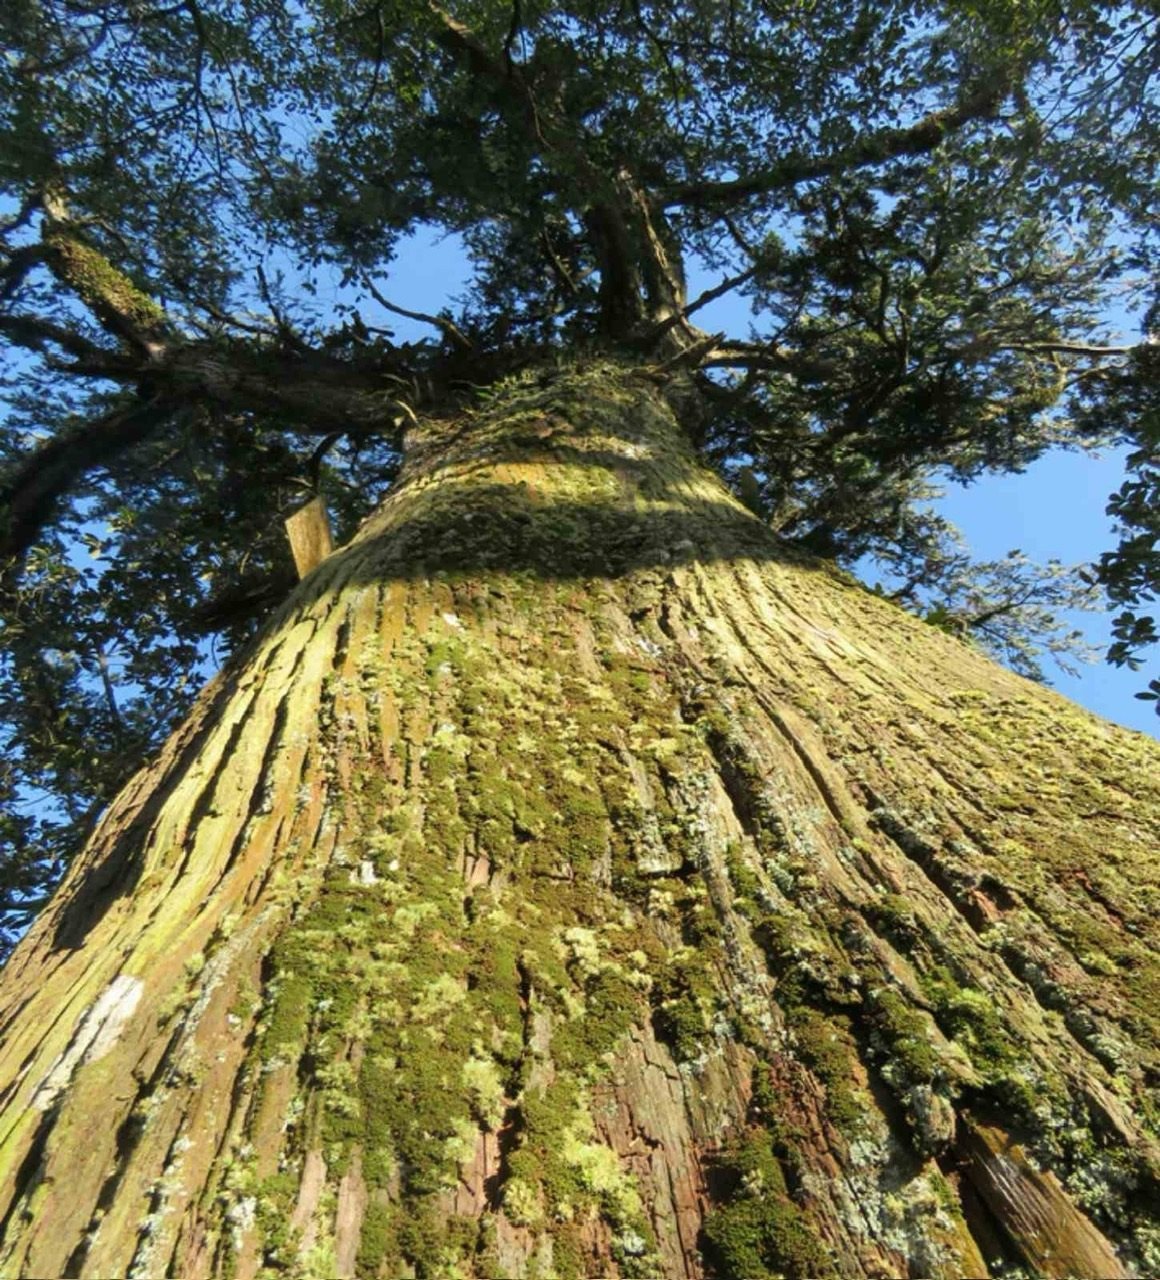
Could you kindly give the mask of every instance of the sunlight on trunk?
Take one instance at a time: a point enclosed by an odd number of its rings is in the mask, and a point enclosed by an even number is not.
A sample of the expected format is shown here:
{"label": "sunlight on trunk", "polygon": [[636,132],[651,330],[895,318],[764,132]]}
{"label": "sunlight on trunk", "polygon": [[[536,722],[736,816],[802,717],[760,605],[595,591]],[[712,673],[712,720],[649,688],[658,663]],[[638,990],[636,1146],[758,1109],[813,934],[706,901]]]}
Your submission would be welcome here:
{"label": "sunlight on trunk", "polygon": [[1159,1165],[1136,1120],[1156,1028],[1158,748],[1001,669],[820,563],[792,555],[695,460],[657,378],[596,366],[512,382],[476,413],[412,430],[402,480],[357,538],[311,573],[250,651],[214,683],[154,765],[131,782],[2,976],[0,1158],[3,1274],[35,1276],[592,1276],[981,1277],[1020,1267],[1045,1276],[1126,1276],[1160,1269],[1160,1241],[1143,1228]]}

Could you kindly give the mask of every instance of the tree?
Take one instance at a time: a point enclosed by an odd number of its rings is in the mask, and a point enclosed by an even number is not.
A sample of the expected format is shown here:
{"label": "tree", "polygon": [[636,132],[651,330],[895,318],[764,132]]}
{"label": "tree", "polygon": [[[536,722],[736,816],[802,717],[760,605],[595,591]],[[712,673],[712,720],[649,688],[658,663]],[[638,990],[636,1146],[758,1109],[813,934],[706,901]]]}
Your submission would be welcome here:
{"label": "tree", "polygon": [[[910,25],[903,10],[864,15],[851,27],[837,6],[794,19],[758,9],[725,19],[711,10],[525,13],[498,7],[471,26],[429,5],[373,10],[224,4],[177,11],[14,5],[6,18],[3,337],[18,351],[8,420],[4,607],[7,651],[0,678],[7,756],[0,821],[13,850],[0,886],[0,946],[10,947],[111,798],[187,709],[210,647],[234,647],[284,595],[293,579],[277,519],[322,486],[345,539],[394,477],[407,414],[445,409],[469,389],[560,349],[613,349],[701,370],[700,393],[714,398],[699,444],[717,466],[752,480],[753,502],[782,537],[851,566],[872,555],[936,618],[958,613],[945,568],[961,558],[951,534],[922,511],[932,471],[965,481],[988,469],[1019,469],[1050,445],[1135,437],[1134,410],[1117,388],[1140,357],[1092,336],[1101,305],[1150,266],[1155,53],[1144,14],[1077,9],[1014,16],[1002,6]],[[479,268],[462,316],[430,316],[438,342],[395,343],[381,275],[407,231],[421,223],[463,236]],[[986,642],[1036,674],[1036,654],[1070,642],[1049,617],[1068,592],[1049,569]],[[695,326],[706,302],[730,290],[750,296],[758,323],[750,341],[719,340]],[[687,299],[683,265],[692,258],[723,273],[718,286]],[[953,590],[985,591],[972,568]],[[88,542],[94,562],[77,564],[77,540]]]}
{"label": "tree", "polygon": [[[1131,475],[1109,501],[1108,514],[1115,516],[1123,535],[1118,547],[1102,556],[1097,570],[1111,601],[1126,606],[1113,622],[1114,642],[1108,654],[1112,662],[1137,668],[1141,665],[1140,651],[1158,639],[1154,617],[1142,610],[1155,599],[1160,576],[1160,416],[1157,389],[1160,385],[1160,347],[1153,341],[1138,348],[1126,366],[1103,373],[1104,383],[1089,412],[1118,423],[1122,439],[1132,446],[1127,460]],[[1154,681],[1138,697],[1155,702],[1160,712],[1160,682]],[[1160,319],[1160,301],[1154,302],[1147,317],[1153,335]]]}
{"label": "tree", "polygon": [[[932,474],[1020,467],[1054,441],[1093,442],[1130,429],[1098,420],[1140,361],[1094,329],[1102,299],[1148,261],[1156,51],[1144,10],[990,5],[948,9],[716,6],[238,4],[69,3],[6,9],[4,180],[11,195],[1,332],[27,355],[14,398],[4,534],[16,807],[31,770],[50,766],[92,837],[4,970],[0,1214],[5,1272],[16,1275],[989,1275],[1130,1275],[1156,1270],[1155,1023],[1156,747],[1072,708],[855,582],[831,562],[879,552],[923,579],[948,561],[917,505]],[[478,268],[461,314],[426,315],[431,341],[395,342],[384,270],[408,230],[425,223],[463,236]],[[12,925],[72,843],[13,809]],[[340,545],[296,586],[279,518],[317,492],[328,500]],[[173,720],[207,633],[238,649],[148,765],[110,796]],[[756,332],[743,342],[697,328],[698,309],[729,288],[753,297]],[[689,300],[683,280],[692,257],[721,271],[721,285]],[[87,539],[100,560],[79,567],[69,537]]]}

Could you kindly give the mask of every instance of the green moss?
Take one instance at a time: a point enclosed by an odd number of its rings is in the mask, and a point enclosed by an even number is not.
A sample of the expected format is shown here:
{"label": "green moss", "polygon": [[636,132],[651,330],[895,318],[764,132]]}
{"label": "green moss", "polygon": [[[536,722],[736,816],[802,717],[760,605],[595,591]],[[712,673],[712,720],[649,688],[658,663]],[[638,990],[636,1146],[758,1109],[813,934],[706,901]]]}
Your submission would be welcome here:
{"label": "green moss", "polygon": [[826,1110],[837,1127],[848,1135],[860,1128],[865,1118],[866,1102],[851,1085],[856,1051],[849,1029],[849,1020],[841,1015],[826,1016],[814,1010],[798,1007],[787,1019],[794,1032],[797,1054],[826,1088]]}
{"label": "green moss", "polygon": [[86,305],[102,318],[127,319],[133,326],[147,330],[164,323],[165,313],[148,295],[136,287],[125,273],[113,266],[103,254],[68,233],[61,231],[47,236],[46,241],[56,269]]}
{"label": "green moss", "polygon": [[607,811],[600,797],[577,787],[566,787],[559,797],[559,808],[561,833],[560,848],[569,864],[578,871],[583,871],[609,847],[609,820]]}
{"label": "green moss", "polygon": [[435,787],[454,780],[459,768],[459,762],[454,754],[448,748],[440,746],[430,746],[425,755],[425,764],[428,781]]}
{"label": "green moss", "polygon": [[462,673],[464,657],[464,647],[461,641],[453,639],[438,639],[430,642],[425,667],[426,675],[430,681],[435,682],[454,674]]}
{"label": "green moss", "polygon": [[495,1029],[490,1048],[500,1061],[512,1066],[518,1062],[522,1051],[523,996],[519,960],[513,940],[505,930],[497,928],[481,932],[480,943],[468,972],[468,980],[474,994],[474,1000],[485,1008]]}
{"label": "green moss", "polygon": [[289,1050],[300,1048],[305,1040],[313,992],[313,984],[307,976],[284,972],[280,978],[266,1021],[262,1042],[264,1055],[270,1060]]}
{"label": "green moss", "polygon": [[[515,625],[499,642],[468,625],[446,638],[437,613],[429,637],[400,638],[382,674],[399,712],[400,740],[371,743],[371,756],[389,764],[353,771],[331,818],[342,835],[329,871],[290,887],[287,900],[303,902],[269,957],[263,1054],[296,1057],[305,1088],[297,1141],[322,1144],[329,1174],[340,1177],[357,1149],[372,1206],[359,1251],[359,1274],[484,1272],[478,1246],[440,1246],[431,1225],[484,1127],[520,1135],[509,1159],[510,1215],[552,1235],[555,1273],[583,1275],[586,1255],[573,1224],[601,1216],[621,1274],[656,1275],[655,1247],[635,1184],[613,1151],[595,1139],[582,1088],[606,1072],[623,1037],[648,1016],[649,986],[667,959],[651,927],[605,887],[609,856],[646,891],[650,876],[637,873],[632,843],[615,846],[613,813],[647,812],[662,855],[681,848],[688,867],[670,878],[672,918],[691,945],[684,975],[661,1000],[690,1001],[681,1042],[692,1055],[720,1016],[713,968],[723,939],[716,911],[693,867],[702,854],[693,787],[701,743],[679,728],[676,699],[648,662],[614,661],[611,679],[585,674],[565,640],[575,632],[566,603],[576,586],[559,587],[560,619],[544,611],[544,585],[504,576],[504,612],[517,612],[523,599],[538,621],[535,635]],[[551,1061],[564,1085],[535,1088],[537,1057],[525,1044],[529,1019],[539,1006],[552,1014]],[[344,687],[332,680],[329,735],[349,758],[360,747],[342,727]],[[485,854],[490,880],[464,883],[463,859]],[[401,805],[406,787],[418,783],[423,804]],[[623,767],[626,742],[646,780]],[[359,874],[359,860],[372,862],[377,880]],[[448,606],[461,619],[471,615],[457,597]]]}
{"label": "green moss", "polygon": [[554,1054],[561,1066],[582,1069],[597,1063],[612,1050],[623,1035],[643,1018],[645,1006],[642,994],[624,974],[604,969],[590,978],[585,985],[583,1014],[569,1019],[557,1032],[554,1043]]}
{"label": "green moss", "polygon": [[541,1092],[525,1095],[521,1102],[521,1113],[524,1126],[523,1139],[509,1159],[510,1178],[523,1182],[528,1189],[525,1202],[530,1204],[536,1187],[542,1190],[546,1209],[557,1216],[565,1205],[570,1207],[581,1190],[575,1172],[564,1163],[561,1156],[565,1133],[575,1116],[578,1104],[578,1088],[573,1080],[558,1079]]}
{"label": "green moss", "polygon": [[553,1224],[551,1229],[553,1269],[558,1280],[584,1280],[590,1273],[587,1264],[587,1255],[578,1226],[572,1223]]}
{"label": "green moss", "polygon": [[909,1005],[897,991],[887,988],[878,988],[870,994],[868,1002],[872,1041],[882,1060],[881,1070],[884,1077],[898,1088],[904,1089],[916,1084],[933,1082],[938,1072],[939,1059],[931,1040],[929,1021],[923,1014]]}
{"label": "green moss", "polygon": [[453,1134],[446,1117],[447,1090],[439,1079],[432,1079],[426,1067],[425,1056],[420,1049],[407,1059],[394,1059],[387,1063],[372,1060],[365,1064],[360,1089],[367,1114],[367,1128],[377,1159],[368,1165],[368,1175],[377,1183],[385,1181],[392,1171],[392,1165],[382,1163],[383,1153],[393,1152],[400,1172],[403,1189],[410,1197],[436,1193],[443,1183],[444,1165],[441,1138],[445,1139]]}
{"label": "green moss", "polygon": [[1009,1069],[1020,1057],[1015,1045],[991,999],[981,991],[960,987],[945,969],[941,968],[923,979],[923,992],[932,1003],[936,1018],[943,1030],[958,1041],[968,1053],[975,1066],[989,1078],[995,1078]]}
{"label": "green moss", "polygon": [[[799,1004],[823,1003],[828,1006],[855,1005],[861,1002],[857,972],[845,953],[832,938],[825,922],[809,918],[803,911],[763,911],[754,920],[754,937],[766,954],[772,970],[778,977],[778,1002],[785,1011]],[[837,919],[833,927],[839,929],[844,921]]]}
{"label": "green moss", "polygon": [[624,1170],[616,1153],[594,1137],[594,1127],[584,1096],[573,1076],[558,1078],[544,1090],[527,1093],[522,1101],[523,1129],[520,1145],[509,1157],[509,1178],[505,1187],[505,1209],[516,1223],[534,1227],[546,1222],[553,1236],[554,1270],[559,1275],[586,1275],[580,1237],[568,1227],[595,1210],[608,1224],[621,1273],[626,1276],[651,1276],[657,1274],[655,1243],[634,1178]]}
{"label": "green moss", "polygon": [[290,1228],[290,1221],[297,1198],[300,1179],[298,1173],[289,1171],[266,1178],[258,1185],[255,1208],[255,1218],[262,1236],[265,1259],[269,1265],[288,1270],[296,1262],[297,1234]]}
{"label": "green moss", "polygon": [[479,1219],[475,1249],[474,1272],[476,1276],[490,1280],[512,1280],[511,1274],[500,1262],[495,1218],[489,1214]]}
{"label": "green moss", "polygon": [[790,1198],[782,1168],[775,1155],[770,1134],[764,1128],[753,1127],[719,1160],[719,1175],[730,1185],[726,1200],[709,1211],[703,1225],[703,1249],[721,1280],[815,1280],[835,1274],[826,1251],[804,1212]]}
{"label": "green moss", "polygon": [[867,908],[867,917],[876,928],[898,946],[910,948],[920,935],[918,923],[912,906],[905,897],[895,894],[885,894],[873,901]]}
{"label": "green moss", "polygon": [[678,1063],[699,1059],[711,1035],[721,996],[718,976],[706,956],[696,949],[689,947],[676,954],[657,976],[652,992],[654,1003],[653,1021],[656,1034],[669,1045]]}
{"label": "green moss", "polygon": [[464,1062],[461,1074],[462,1082],[478,1119],[486,1128],[494,1132],[499,1129],[503,1116],[505,1103],[503,1082],[496,1064],[492,1058],[474,1054]]}
{"label": "green moss", "polygon": [[398,1215],[394,1229],[398,1250],[403,1259],[413,1267],[417,1280],[449,1280],[453,1277],[468,1275],[474,1272],[473,1262],[479,1242],[480,1228],[478,1219],[444,1214],[433,1203],[411,1204]]}
{"label": "green moss", "polygon": [[832,1274],[818,1239],[802,1224],[798,1211],[791,1204],[763,1197],[745,1199],[711,1210],[706,1216],[703,1227],[704,1252],[713,1261],[715,1273],[723,1280],[816,1280],[820,1276]]}
{"label": "green moss", "polygon": [[397,1273],[397,1267],[393,1263],[398,1257],[398,1244],[395,1230],[397,1210],[388,1204],[375,1200],[367,1205],[361,1226],[355,1268],[358,1280],[376,1280],[385,1270],[387,1274]]}
{"label": "green moss", "polygon": [[745,862],[741,848],[736,842],[730,842],[726,850],[726,869],[735,895],[734,906],[753,923],[760,920],[765,913],[762,907],[763,895],[759,878],[755,871]]}

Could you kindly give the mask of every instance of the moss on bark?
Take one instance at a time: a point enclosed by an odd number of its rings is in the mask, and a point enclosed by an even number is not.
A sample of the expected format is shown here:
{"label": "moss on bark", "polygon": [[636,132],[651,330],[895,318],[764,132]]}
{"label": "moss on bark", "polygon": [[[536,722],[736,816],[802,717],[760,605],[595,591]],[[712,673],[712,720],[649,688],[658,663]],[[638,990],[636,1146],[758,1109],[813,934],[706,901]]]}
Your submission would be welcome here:
{"label": "moss on bark", "polygon": [[979,1133],[1009,1132],[1052,1176],[1017,1184],[1051,1212],[1076,1258],[1144,1275],[1155,1260],[1156,1152],[1148,1081],[1155,1079],[1157,750],[1007,673],[821,565],[791,556],[697,462],[654,377],[600,365],[515,379],[474,412],[414,430],[401,483],[359,536],[311,575],[250,653],[212,689],[152,770],[127,791],[5,974],[0,1161],[6,1274],[474,1276],[727,1275],[963,1277],[1021,1268],[1062,1276],[1032,1243],[1020,1207],[1000,1200]]}

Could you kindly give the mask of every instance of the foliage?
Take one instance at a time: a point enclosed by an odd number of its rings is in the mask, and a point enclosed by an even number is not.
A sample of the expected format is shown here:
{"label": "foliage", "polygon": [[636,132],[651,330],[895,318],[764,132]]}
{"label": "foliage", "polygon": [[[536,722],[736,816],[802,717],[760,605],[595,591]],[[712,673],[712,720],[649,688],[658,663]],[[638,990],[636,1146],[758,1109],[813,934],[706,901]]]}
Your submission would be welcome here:
{"label": "foliage", "polygon": [[1086,566],[1067,567],[1055,559],[1039,566],[1015,548],[998,561],[974,562],[954,531],[936,517],[927,517],[926,524],[941,528],[942,541],[936,545],[923,544],[919,563],[905,553],[881,558],[897,571],[909,560],[911,571],[900,586],[884,594],[918,611],[932,625],[975,642],[994,657],[1025,677],[1040,681],[1046,678],[1039,658],[1047,654],[1064,670],[1075,675],[1074,660],[1093,661],[1097,652],[1084,643],[1082,630],[1071,627],[1059,612],[1090,611],[1099,607],[1099,599]]}
{"label": "foliage", "polygon": [[[1021,558],[973,569],[922,512],[931,477],[1020,469],[1053,444],[1133,438],[1137,476],[1114,501],[1128,538],[1099,571],[1122,613],[1116,660],[1128,660],[1153,633],[1137,609],[1154,587],[1154,419],[1135,412],[1155,384],[1151,349],[1110,346],[1099,318],[1152,265],[1159,45],[1146,3],[1106,6],[1087,0],[973,0],[968,5],[707,3],[542,4],[425,0],[190,0],[180,5],[14,0],[0,17],[0,334],[10,349],[0,540],[6,649],[0,684],[6,730],[0,931],[15,930],[120,781],[153,749],[209,659],[246,638],[290,582],[280,519],[313,490],[324,490],[344,536],[389,484],[413,413],[442,411],[515,367],[593,349],[697,378],[705,411],[689,422],[707,459],[746,481],[747,499],[786,539],[853,565],[868,554],[891,566],[931,617],[967,619],[1025,672],[1062,639],[1044,611],[1066,602],[1056,570],[1037,582]],[[475,272],[458,314],[421,315],[431,338],[401,343],[391,330],[390,262],[408,233],[423,226],[462,238]],[[697,327],[702,306],[731,291],[753,304],[751,333],[719,336]],[[691,263],[719,273],[719,284],[690,299],[684,273]]]}
{"label": "foliage", "polygon": [[[1125,607],[1113,620],[1113,643],[1107,656],[1113,664],[1140,667],[1139,650],[1160,640],[1156,619],[1148,607],[1155,601],[1160,581],[1160,433],[1160,301],[1155,302],[1145,320],[1151,331],[1150,340],[1138,347],[1122,367],[1108,371],[1087,412],[1100,415],[1102,428],[1117,427],[1117,438],[1131,447],[1127,462],[1129,477],[1111,498],[1107,509],[1118,525],[1122,536],[1117,547],[1101,556],[1097,574],[1111,602]],[[1138,696],[1155,702],[1160,713],[1156,681],[1151,681],[1149,691]]]}

